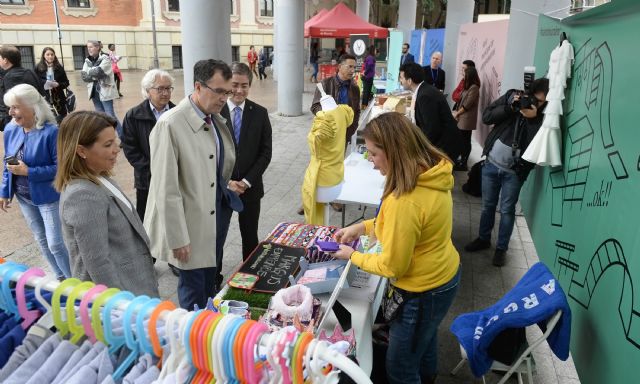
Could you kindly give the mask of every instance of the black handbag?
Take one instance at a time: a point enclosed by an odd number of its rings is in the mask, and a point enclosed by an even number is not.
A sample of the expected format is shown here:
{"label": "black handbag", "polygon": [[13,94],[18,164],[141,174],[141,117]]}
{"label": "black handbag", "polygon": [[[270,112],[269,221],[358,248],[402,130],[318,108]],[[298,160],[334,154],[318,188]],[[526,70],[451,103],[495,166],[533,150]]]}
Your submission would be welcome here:
{"label": "black handbag", "polygon": [[71,90],[67,88],[66,91],[66,102],[67,112],[69,113],[73,112],[76,108],[76,96]]}

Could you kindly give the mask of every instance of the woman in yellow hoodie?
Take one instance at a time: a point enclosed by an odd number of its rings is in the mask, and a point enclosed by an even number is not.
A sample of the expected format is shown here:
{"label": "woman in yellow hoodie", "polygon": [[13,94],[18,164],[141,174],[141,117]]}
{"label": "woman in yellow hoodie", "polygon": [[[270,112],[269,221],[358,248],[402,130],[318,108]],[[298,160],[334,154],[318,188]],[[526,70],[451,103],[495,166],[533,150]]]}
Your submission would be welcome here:
{"label": "woman in yellow hoodie", "polygon": [[[382,201],[376,218],[347,227],[336,232],[336,240],[343,243],[352,241],[364,234],[375,235],[382,247],[382,253],[362,253],[342,244],[335,257],[342,259],[351,259],[353,264],[368,272],[390,278],[385,295],[385,317],[389,323],[389,345],[386,364],[388,382],[393,383],[431,383],[435,380],[437,369],[437,329],[454,299],[460,276],[460,257],[451,240],[452,222],[452,200],[451,191],[453,187],[452,163],[443,152],[433,146],[419,129],[401,114],[393,112],[381,115],[368,123],[363,132],[370,160],[386,179]],[[394,303],[403,301],[394,312]]]}

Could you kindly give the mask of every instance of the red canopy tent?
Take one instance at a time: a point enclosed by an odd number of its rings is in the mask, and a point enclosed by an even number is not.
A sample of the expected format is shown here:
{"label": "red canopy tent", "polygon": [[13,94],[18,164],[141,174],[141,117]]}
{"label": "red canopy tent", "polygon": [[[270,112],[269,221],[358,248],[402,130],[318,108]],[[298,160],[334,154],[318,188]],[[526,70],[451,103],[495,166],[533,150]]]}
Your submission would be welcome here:
{"label": "red canopy tent", "polygon": [[304,36],[308,38],[309,30],[309,26],[310,26],[322,17],[328,12],[328,10],[323,8],[319,12],[304,23]]}
{"label": "red canopy tent", "polygon": [[313,18],[305,23],[305,37],[328,38],[347,38],[352,34],[368,34],[370,38],[386,38],[388,35],[388,30],[384,28],[369,23],[359,17],[345,5],[343,3],[339,3],[332,9],[319,18],[315,19],[314,23],[309,23]]}

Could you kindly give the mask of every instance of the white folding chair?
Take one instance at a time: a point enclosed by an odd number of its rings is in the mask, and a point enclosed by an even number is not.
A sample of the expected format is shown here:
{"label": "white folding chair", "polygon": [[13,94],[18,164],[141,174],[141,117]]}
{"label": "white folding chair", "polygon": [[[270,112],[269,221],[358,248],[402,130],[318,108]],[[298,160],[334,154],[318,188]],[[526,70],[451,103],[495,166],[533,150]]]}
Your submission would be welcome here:
{"label": "white folding chair", "polygon": [[[514,373],[517,374],[519,384],[523,384],[522,374],[527,374],[527,380],[528,384],[533,384],[533,373],[535,370],[535,363],[532,352],[536,348],[546,340],[557,324],[562,314],[562,310],[558,310],[554,314],[547,322],[545,332],[533,342],[528,345],[513,364],[507,365],[494,360],[493,364],[491,365],[490,370],[507,372],[497,384],[504,384]],[[468,359],[465,349],[460,345],[462,359],[455,368],[451,371],[451,375],[455,375],[461,368]],[[483,383],[486,383],[484,376],[482,376]]]}

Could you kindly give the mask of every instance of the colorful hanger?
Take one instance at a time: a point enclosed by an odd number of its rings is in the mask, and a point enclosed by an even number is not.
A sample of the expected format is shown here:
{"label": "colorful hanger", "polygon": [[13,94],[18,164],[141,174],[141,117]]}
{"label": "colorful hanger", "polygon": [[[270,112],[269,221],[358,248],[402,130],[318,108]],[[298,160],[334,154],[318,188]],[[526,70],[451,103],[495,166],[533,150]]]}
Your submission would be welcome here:
{"label": "colorful hanger", "polygon": [[25,291],[25,285],[31,277],[43,277],[47,274],[41,269],[36,267],[37,268],[31,268],[22,274],[22,275],[18,280],[16,288],[16,296],[18,311],[20,316],[23,320],[21,324],[22,329],[25,330],[31,326],[41,315],[41,313],[38,309],[28,310],[27,305]]}
{"label": "colorful hanger", "polygon": [[136,317],[136,328],[138,341],[140,345],[140,349],[142,353],[146,353],[158,357],[154,353],[153,347],[147,337],[149,333],[145,328],[144,321],[147,315],[150,314],[161,301],[160,299],[156,298],[152,298],[141,307]]}
{"label": "colorful hanger", "polygon": [[180,362],[181,358],[184,353],[184,347],[179,340],[179,328],[180,322],[189,312],[182,308],[177,308],[168,314],[164,329],[165,336],[169,344],[170,353],[163,364],[159,378],[164,379],[169,374],[175,372]]}
{"label": "colorful hanger", "polygon": [[[58,287],[54,291],[52,298],[52,309],[54,324],[57,330],[61,337],[64,337],[69,331],[67,322],[63,321],[60,300],[61,302],[61,297],[68,288],[74,287],[82,283],[79,279],[75,278],[68,278],[61,282]],[[68,298],[65,305],[69,305]]]}
{"label": "colorful hanger", "polygon": [[35,296],[38,301],[46,310],[43,316],[41,316],[35,324],[45,329],[50,329],[54,326],[53,317],[53,313],[51,304],[42,296],[42,287],[49,283],[55,282],[59,281],[56,278],[50,275],[46,275],[36,283],[35,290]]}
{"label": "colorful hanger", "polygon": [[207,383],[208,383],[215,379],[214,372],[214,361],[217,357],[212,350],[212,344],[213,336],[221,319],[225,316],[215,312],[215,317],[209,326],[206,333],[206,337],[203,341],[205,346],[202,348],[206,351],[207,357],[207,373],[208,371],[207,379]]}
{"label": "colorful hanger", "polygon": [[207,310],[202,310],[196,317],[193,323],[189,336],[189,348],[192,352],[193,366],[197,369],[192,379],[191,384],[197,384],[202,383],[206,370],[206,364],[202,358],[202,350],[199,349],[199,340],[201,340],[201,334],[204,323],[211,311]]}
{"label": "colorful hanger", "polygon": [[[157,305],[151,314],[148,326],[149,336],[153,350],[153,355],[157,356],[158,358],[162,358],[163,353],[162,344],[159,339],[157,327],[157,322],[161,314],[166,311],[172,311],[177,308],[174,303],[170,301],[163,301]],[[168,336],[165,332],[165,339],[168,339]]]}
{"label": "colorful hanger", "polygon": [[16,320],[20,320],[20,315],[18,311],[17,305],[13,297],[10,286],[11,282],[11,278],[15,275],[19,273],[25,272],[28,268],[24,265],[15,263],[6,263],[1,265],[2,268],[1,272],[2,280],[1,289],[4,300],[5,310],[8,313],[13,314]]}
{"label": "colorful hanger", "polygon": [[105,339],[103,330],[104,328],[103,323],[101,320],[101,307],[111,298],[121,290],[114,288],[108,288],[108,289],[99,294],[93,301],[91,309],[91,327],[97,341],[99,341],[108,345]]}
{"label": "colorful hanger", "polygon": [[235,368],[235,361],[233,351],[233,345],[238,332],[240,328],[247,320],[242,317],[238,317],[233,320],[225,334],[222,349],[222,353],[220,356],[223,360],[223,365],[227,378],[233,381],[237,381],[238,379]]}
{"label": "colorful hanger", "polygon": [[268,326],[262,322],[256,322],[248,332],[243,348],[243,359],[244,375],[247,380],[247,382],[256,383],[261,381],[263,371],[260,369],[256,369],[256,363],[260,363],[260,358],[257,357],[259,348],[258,341],[261,337],[269,331]]}
{"label": "colorful hanger", "polygon": [[213,366],[213,374],[217,382],[226,382],[227,379],[224,373],[224,369],[222,366],[221,351],[222,337],[228,325],[233,318],[233,315],[223,315],[216,328],[211,341],[211,355],[213,356],[212,360]]}
{"label": "colorful hanger", "polygon": [[[116,336],[113,331],[112,320],[112,311],[119,301],[130,301],[136,298],[134,294],[128,291],[122,291],[117,293],[108,299],[102,311],[102,316],[104,336],[106,344],[109,345],[109,353],[113,355],[118,350],[125,344],[125,336]],[[123,320],[122,326],[124,330],[125,325]]]}
{"label": "colorful hanger", "polygon": [[81,300],[79,310],[82,327],[84,328],[84,332],[87,336],[92,344],[97,341],[92,325],[91,318],[89,314],[89,305],[97,295],[107,290],[107,286],[102,284],[98,284],[93,287],[86,292]]}
{"label": "colorful hanger", "polygon": [[75,303],[81,295],[95,286],[96,285],[92,282],[87,281],[75,286],[67,297],[66,308],[67,322],[71,337],[69,341],[73,344],[75,344],[86,334],[81,323],[79,325],[76,321],[76,313]]}
{"label": "colorful hanger", "polygon": [[133,332],[133,316],[136,311],[140,311],[141,307],[151,299],[149,296],[143,295],[142,296],[138,296],[131,300],[126,309],[123,316],[123,328],[126,347],[130,350],[130,352],[116,369],[112,376],[114,381],[118,382],[135,362],[140,354],[140,346]]}
{"label": "colorful hanger", "polygon": [[241,327],[238,331],[238,333],[234,342],[233,349],[235,363],[236,375],[239,381],[245,383],[247,379],[244,374],[244,364],[242,352],[244,343],[249,331],[253,326],[256,322],[253,320],[247,320]]}

